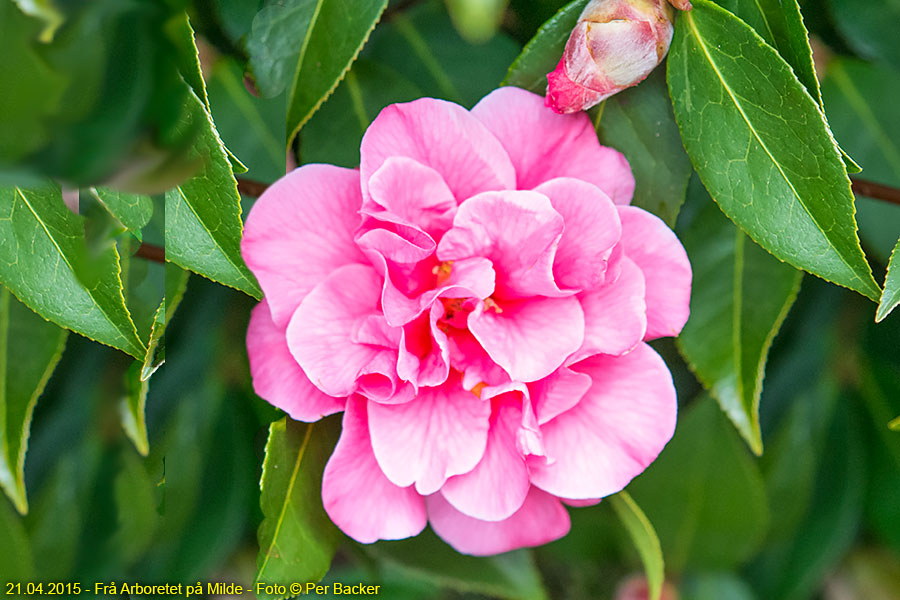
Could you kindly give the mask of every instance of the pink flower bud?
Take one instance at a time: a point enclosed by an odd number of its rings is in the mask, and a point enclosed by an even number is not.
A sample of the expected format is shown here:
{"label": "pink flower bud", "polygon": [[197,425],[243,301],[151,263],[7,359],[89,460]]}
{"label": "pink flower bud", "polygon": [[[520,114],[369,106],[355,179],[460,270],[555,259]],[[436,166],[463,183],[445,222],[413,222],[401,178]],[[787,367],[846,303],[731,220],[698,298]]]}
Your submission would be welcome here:
{"label": "pink flower bud", "polygon": [[[667,52],[673,35],[673,11],[668,0],[592,0],[585,8],[568,40],[562,57],[555,70],[547,75],[548,86],[545,104],[558,113],[572,113],[589,108],[618,92],[642,81],[660,62]],[[687,2],[682,1],[678,4],[690,6]]]}

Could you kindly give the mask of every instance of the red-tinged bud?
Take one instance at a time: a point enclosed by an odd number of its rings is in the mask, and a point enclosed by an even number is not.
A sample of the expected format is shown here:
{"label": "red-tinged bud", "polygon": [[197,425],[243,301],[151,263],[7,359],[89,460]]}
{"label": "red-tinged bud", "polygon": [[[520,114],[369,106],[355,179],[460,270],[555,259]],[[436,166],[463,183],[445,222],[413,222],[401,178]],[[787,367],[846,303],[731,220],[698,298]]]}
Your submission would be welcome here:
{"label": "red-tinged bud", "polygon": [[[569,38],[562,57],[555,70],[548,74],[546,105],[559,113],[572,113],[589,108],[618,92],[642,81],[661,61],[668,51],[673,33],[673,10],[668,0],[592,0],[585,8]],[[690,7],[690,2],[686,0],[671,0],[674,5]]]}

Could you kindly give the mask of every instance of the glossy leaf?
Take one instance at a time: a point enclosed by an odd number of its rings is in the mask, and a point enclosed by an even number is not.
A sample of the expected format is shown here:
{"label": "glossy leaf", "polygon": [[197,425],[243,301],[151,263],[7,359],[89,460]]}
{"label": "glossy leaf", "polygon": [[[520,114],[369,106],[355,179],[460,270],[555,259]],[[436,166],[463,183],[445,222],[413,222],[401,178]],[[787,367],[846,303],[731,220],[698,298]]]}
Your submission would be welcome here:
{"label": "glossy leaf", "polygon": [[67,331],[41,318],[11,296],[7,289],[0,288],[0,464],[0,485],[21,514],[28,513],[28,507],[24,478],[24,463],[28,442],[32,415],[35,405],[63,352]]}
{"label": "glossy leaf", "polygon": [[395,542],[383,541],[371,547],[371,553],[380,561],[387,563],[410,579],[416,579],[437,584],[460,592],[479,594],[511,600],[546,600],[547,596],[531,554],[526,550],[519,550],[494,556],[478,558],[457,553],[435,536],[430,529],[414,538]]}
{"label": "glossy leaf", "polygon": [[769,517],[763,482],[756,465],[728,423],[711,399],[704,398],[679,416],[679,422],[674,438],[650,467],[629,485],[629,491],[642,508],[657,531],[669,571],[678,573],[685,569],[730,569],[750,556],[762,541]]}
{"label": "glossy leaf", "polygon": [[589,0],[574,0],[559,10],[552,18],[542,25],[536,34],[528,43],[510,67],[502,84],[520,87],[541,94],[545,92],[547,83],[546,75],[554,69],[562,56],[565,44]]}
{"label": "glossy leaf", "polygon": [[829,2],[837,29],[856,52],[862,56],[887,62],[895,69],[900,71],[900,44],[897,43],[896,26],[900,19],[900,4],[892,0],[830,0]]}
{"label": "glossy leaf", "polygon": [[[837,137],[865,168],[865,179],[900,188],[900,114],[893,99],[900,96],[900,73],[888,67],[844,58],[838,58],[828,62],[822,88],[830,123]],[[861,236],[869,253],[886,264],[897,239],[900,216],[900,206],[875,199],[857,197],[857,218]]]}
{"label": "glossy leaf", "polygon": [[110,213],[114,217],[128,229],[137,232],[147,225],[153,213],[153,202],[150,196],[126,193],[111,188],[97,187],[89,190]]}
{"label": "glossy leaf", "polygon": [[[240,198],[232,169],[209,114],[204,109],[205,121],[201,123],[185,123],[185,127],[197,127],[201,130],[196,149],[197,159],[205,162],[201,173],[166,193],[166,260],[218,282],[236,288],[258,299],[262,294],[257,282],[244,263],[240,253],[240,243],[242,228]],[[201,104],[200,100],[192,94],[192,103]]]}
{"label": "glossy leaf", "polygon": [[599,138],[602,143],[615,148],[625,155],[634,173],[636,182],[633,204],[654,213],[673,228],[684,199],[692,169],[690,162],[684,150],[669,100],[663,70],[657,69],[645,81],[606,100],[596,111],[595,121]]}
{"label": "glossy leaf", "polygon": [[665,566],[660,543],[654,528],[641,509],[625,490],[610,497],[609,501],[632,540],[641,558],[648,583],[648,594],[649,600],[659,600],[665,578]]}
{"label": "glossy leaf", "polygon": [[890,314],[900,303],[900,239],[899,239],[892,253],[885,280],[883,293],[875,317],[876,322],[880,322]]}
{"label": "glossy leaf", "polygon": [[874,300],[881,294],[858,242],[850,183],[836,145],[817,104],[794,75],[789,65],[746,24],[708,0],[697,0],[692,11],[680,13],[668,61],[668,79],[676,117],[687,152],[704,184],[725,213],[758,243],[779,258],[830,281],[855,290]]}
{"label": "glossy leaf", "polygon": [[282,3],[268,5],[255,16],[247,42],[251,65],[260,91],[266,96],[275,96],[284,89],[288,89],[287,136],[288,144],[344,77],[387,6],[386,0],[290,0]]}
{"label": "glossy leaf", "polygon": [[690,317],[677,341],[682,354],[697,377],[717,400],[723,410],[756,454],[761,454],[763,447],[759,421],[759,405],[768,352],[773,340],[796,297],[802,276],[801,272],[780,261],[760,248],[722,214],[699,184],[695,180],[691,187],[692,198],[698,205],[697,212],[680,236],[690,259],[693,271]]}
{"label": "glossy leaf", "polygon": [[285,584],[320,580],[328,570],[339,539],[338,531],[325,514],[321,498],[321,479],[324,466],[336,440],[336,420],[311,424],[298,423],[286,417],[271,423],[260,485],[261,490],[260,503],[264,517],[258,532],[260,549],[257,561],[256,581]]}
{"label": "glossy leaf", "polygon": [[0,188],[0,281],[23,302],[43,317],[94,340],[117,348],[141,360],[146,351],[124,302],[118,254],[113,244],[99,249],[97,256],[89,256],[85,244],[83,219],[73,213],[63,204],[59,187],[48,185],[37,189]]}
{"label": "glossy leaf", "polygon": [[496,32],[503,18],[509,0],[446,0],[447,8],[455,27],[463,38],[472,43],[478,44],[489,40]]}

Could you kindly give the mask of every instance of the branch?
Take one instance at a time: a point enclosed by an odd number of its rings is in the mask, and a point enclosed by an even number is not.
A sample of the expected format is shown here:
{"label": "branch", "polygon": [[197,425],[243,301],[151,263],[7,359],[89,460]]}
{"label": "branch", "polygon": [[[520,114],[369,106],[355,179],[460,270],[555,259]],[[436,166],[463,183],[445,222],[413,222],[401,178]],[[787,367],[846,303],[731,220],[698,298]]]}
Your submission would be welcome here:
{"label": "branch", "polygon": [[852,191],[856,194],[900,205],[900,189],[893,187],[854,177],[851,178],[852,186]]}
{"label": "branch", "polygon": [[165,251],[162,247],[147,243],[142,243],[136,251],[134,256],[147,260],[160,263],[165,263]]}
{"label": "branch", "polygon": [[239,193],[249,196],[258,198],[269,187],[268,184],[254,180],[238,177],[236,177],[238,189]]}

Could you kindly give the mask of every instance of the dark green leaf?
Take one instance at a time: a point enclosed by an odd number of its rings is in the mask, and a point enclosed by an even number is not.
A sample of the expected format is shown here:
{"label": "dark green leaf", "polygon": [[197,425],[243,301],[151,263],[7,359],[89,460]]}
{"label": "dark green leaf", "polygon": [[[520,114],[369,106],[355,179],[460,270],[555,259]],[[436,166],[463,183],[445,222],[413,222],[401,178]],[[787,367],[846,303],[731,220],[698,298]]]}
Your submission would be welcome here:
{"label": "dark green leaf", "polygon": [[[240,253],[240,241],[242,233],[240,198],[230,164],[209,113],[203,109],[201,114],[206,115],[203,123],[185,123],[186,127],[201,127],[196,151],[199,159],[204,162],[204,169],[197,175],[173,190],[166,192],[166,259],[208,278],[240,290],[258,299],[262,296],[257,282],[244,263]],[[191,93],[192,101],[199,105],[201,101]]]}
{"label": "dark green leaf", "polygon": [[597,110],[597,130],[600,141],[622,152],[627,158],[635,176],[636,184],[633,204],[653,212],[673,228],[684,199],[692,169],[690,162],[684,150],[669,100],[663,72],[657,68],[645,81],[606,100]]}
{"label": "dark green leaf", "polygon": [[0,188],[0,281],[23,302],[42,316],[59,325],[143,359],[146,351],[124,302],[118,255],[114,244],[101,248],[97,256],[88,256],[84,240],[83,219],[73,213],[62,203],[60,188],[48,185],[38,189]]}
{"label": "dark green leaf", "polygon": [[893,0],[830,0],[830,4],[837,29],[857,53],[867,58],[884,60],[900,71],[900,44],[897,43],[896,26],[900,19],[900,4]]}
{"label": "dark green leaf", "polygon": [[117,560],[126,565],[131,564],[143,554],[153,539],[154,532],[160,523],[160,519],[156,509],[154,494],[155,485],[139,459],[130,451],[121,453],[119,468],[113,483],[113,491],[117,514],[117,528],[111,542],[116,551]]}
{"label": "dark green leaf", "polygon": [[153,202],[150,196],[126,193],[109,188],[100,187],[89,190],[110,213],[114,217],[128,229],[138,233],[149,221],[153,213]]}
{"label": "dark green leaf", "polygon": [[35,563],[40,565],[41,577],[48,581],[68,579],[76,560],[85,510],[80,497],[88,483],[81,477],[89,464],[82,451],[68,452],[60,458],[48,481],[41,487],[26,521]]}
{"label": "dark green leaf", "polygon": [[574,0],[561,9],[554,17],[542,25],[536,34],[528,43],[510,67],[503,84],[519,87],[541,94],[546,90],[546,75],[554,69],[562,56],[565,45],[588,0]]}
{"label": "dark green leaf", "polygon": [[899,239],[892,253],[886,274],[883,293],[875,317],[876,322],[880,322],[894,310],[900,302],[900,239]]}
{"label": "dark green leaf", "polygon": [[430,582],[462,592],[481,594],[512,600],[545,600],[547,596],[531,555],[527,550],[519,550],[489,557],[479,558],[459,554],[436,537],[431,531],[427,531],[414,538],[397,542],[380,542],[371,549],[376,558],[389,564],[410,578]]}
{"label": "dark green leaf", "polygon": [[[34,570],[32,554],[29,539],[26,533],[21,520],[6,502],[0,501],[0,530],[4,535],[4,543],[0,544],[0,582],[9,582],[25,584],[33,580]],[[6,588],[2,592],[7,593]]]}
{"label": "dark green leaf", "polygon": [[724,212],[759,244],[782,260],[874,299],[880,296],[880,289],[873,278],[857,237],[852,193],[846,171],[833,138],[818,107],[787,64],[749,26],[708,0],[697,0],[692,11],[680,13],[668,62],[668,78],[677,120],[686,149],[703,182]]}
{"label": "dark green leaf", "polygon": [[278,4],[270,4],[257,14],[247,41],[250,62],[260,90],[265,96],[275,96],[284,89],[288,89],[287,144],[333,91],[349,69],[387,5],[387,0],[290,0]]}
{"label": "dark green leaf", "polygon": [[490,39],[496,32],[503,18],[509,0],[446,0],[448,11],[457,30],[464,39],[475,44],[482,43]]}
{"label": "dark green leaf", "polygon": [[762,440],[759,421],[759,404],[768,350],[796,296],[803,274],[765,252],[724,216],[696,179],[691,186],[692,201],[698,204],[697,213],[681,234],[693,271],[690,317],[677,341],[682,354],[698,378],[716,399],[755,454],[762,454]]}
{"label": "dark green leaf", "polygon": [[335,421],[315,424],[300,424],[286,417],[271,424],[260,486],[261,490],[260,503],[264,517],[258,532],[260,549],[257,562],[256,581],[285,584],[320,580],[327,572],[339,540],[339,533],[324,512],[321,499],[321,478],[326,460],[336,441]]}
{"label": "dark green leaf", "polygon": [[623,491],[608,498],[610,503],[629,534],[641,558],[648,583],[648,596],[650,600],[659,600],[665,577],[665,566],[659,540],[652,525],[638,505],[627,492]]}
{"label": "dark green leaf", "polygon": [[24,479],[24,466],[32,415],[36,403],[61,356],[65,345],[67,331],[44,320],[13,298],[7,289],[0,287],[0,384],[0,464],[0,485],[22,515],[28,512],[28,507]]}
{"label": "dark green leaf", "polygon": [[[840,58],[827,63],[822,91],[828,111],[829,121],[836,135],[864,167],[866,179],[900,188],[900,113],[892,99],[900,96],[900,75],[892,69],[859,61]],[[860,234],[869,252],[885,264],[897,240],[900,206],[860,196],[857,200],[857,217],[860,227]]]}
{"label": "dark green leaf", "polygon": [[711,399],[703,398],[680,416],[675,436],[656,461],[628,486],[629,491],[643,509],[658,533],[669,570],[677,574],[685,569],[729,569],[748,558],[759,545],[767,528],[769,514],[763,482],[757,467],[733,430]]}

